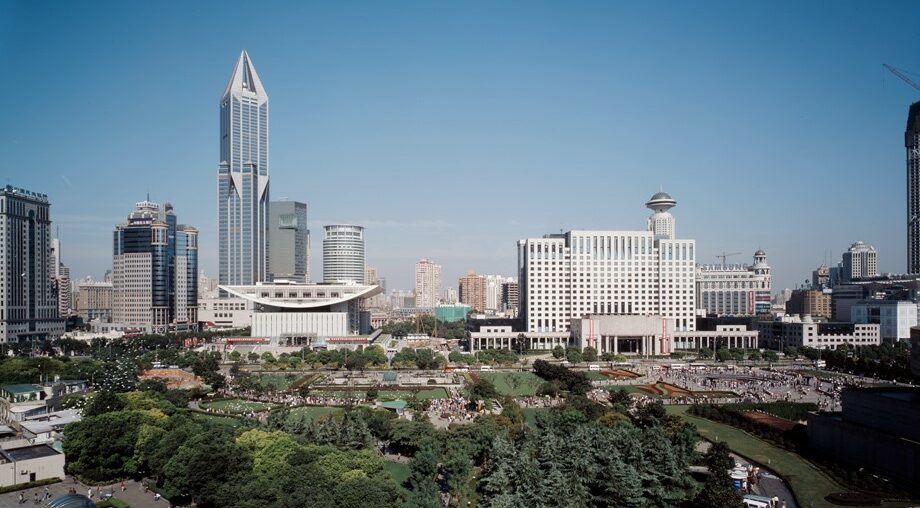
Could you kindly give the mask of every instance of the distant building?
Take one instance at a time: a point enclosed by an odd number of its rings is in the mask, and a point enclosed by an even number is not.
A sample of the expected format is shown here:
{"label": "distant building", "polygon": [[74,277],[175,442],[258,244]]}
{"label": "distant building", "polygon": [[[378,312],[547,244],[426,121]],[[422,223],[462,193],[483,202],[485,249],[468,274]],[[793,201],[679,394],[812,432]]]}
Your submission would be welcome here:
{"label": "distant building", "polygon": [[79,316],[87,323],[91,321],[111,322],[113,315],[113,310],[114,306],[113,301],[114,290],[112,282],[97,282],[87,278],[78,284],[78,294],[76,310]]}
{"label": "distant building", "polygon": [[52,262],[52,268],[54,275],[53,290],[55,291],[58,304],[58,316],[65,317],[69,315],[73,309],[73,290],[71,281],[69,268],[65,266],[62,260],[61,243],[59,239],[55,238],[51,242]]}
{"label": "distant building", "polygon": [[906,208],[907,236],[907,271],[911,274],[920,274],[920,102],[916,102],[910,105],[904,139],[906,154],[906,172],[907,204]]}
{"label": "distant building", "polygon": [[0,339],[4,342],[17,342],[32,339],[48,339],[60,337],[64,332],[64,319],[59,317],[57,296],[53,288],[54,269],[52,265],[50,205],[46,195],[6,185],[0,189],[0,244],[4,248],[0,257]]}
{"label": "distant building", "polygon": [[269,226],[268,235],[270,248],[268,266],[270,280],[289,280],[303,283],[307,282],[308,272],[308,251],[307,204],[295,201],[272,201],[269,207]]}
{"label": "distant building", "polygon": [[856,323],[871,323],[880,325],[880,336],[882,341],[891,343],[896,342],[909,341],[912,327],[917,326],[918,322],[918,306],[915,302],[891,300],[864,300],[851,306],[851,322]]}
{"label": "distant building", "polygon": [[198,299],[198,320],[205,327],[232,329],[246,328],[252,325],[253,303],[247,299],[236,297],[219,298],[215,296]]}
{"label": "distant building", "polygon": [[379,277],[379,271],[374,267],[367,266],[365,269],[364,283],[368,285],[378,285],[381,289],[381,293],[369,298],[363,301],[367,309],[383,309],[387,307],[386,289],[386,279]]}
{"label": "distant building", "polygon": [[328,225],[323,227],[325,234],[323,242],[323,282],[328,283],[341,283],[350,282],[358,284],[365,284],[365,250],[364,227],[355,225]]}
{"label": "distant building", "polygon": [[164,333],[172,329],[188,329],[197,327],[197,300],[198,278],[197,243],[198,231],[194,227],[178,224],[171,204],[167,203],[161,208],[159,204],[148,201],[136,203],[135,209],[128,216],[127,222],[116,227],[114,233],[113,272],[113,322],[155,333]]}
{"label": "distant building", "polygon": [[219,285],[238,285],[253,284],[266,280],[269,249],[268,240],[269,186],[269,98],[246,50],[240,54],[220,102],[220,159],[218,173],[218,237]]}
{"label": "distant building", "polygon": [[839,346],[845,344],[859,346],[880,344],[880,328],[878,324],[856,324],[845,322],[827,322],[817,323],[809,319],[801,319],[793,317],[788,317],[771,321],[760,321],[756,323],[757,329],[760,333],[760,346],[766,348],[780,351],[789,346],[800,347],[804,346],[819,349],[835,349]]}
{"label": "distant building", "polygon": [[759,250],[754,253],[754,265],[734,264],[702,264],[696,266],[696,289],[699,308],[705,310],[706,315],[725,316],[750,316],[770,312],[771,285],[771,269],[767,262],[766,252]]}
{"label": "distant building", "polygon": [[527,335],[552,334],[554,339],[540,345],[550,347],[569,344],[571,322],[589,314],[648,315],[662,315],[674,331],[692,331],[695,326],[696,309],[695,286],[695,240],[674,239],[674,220],[668,210],[677,203],[667,194],[659,191],[645,205],[654,212],[648,220],[648,231],[587,231],[577,230],[518,241],[518,262],[521,314]]}
{"label": "distant building", "polygon": [[502,310],[509,312],[513,316],[517,316],[519,305],[519,287],[517,281],[510,281],[502,284],[502,295],[501,299],[502,303]]}
{"label": "distant building", "polygon": [[832,299],[831,295],[822,291],[809,289],[800,289],[793,291],[789,299],[786,303],[786,314],[797,314],[801,316],[809,315],[813,318],[821,318],[825,320],[829,320],[833,319],[832,306]]}
{"label": "distant building", "polygon": [[475,312],[481,313],[486,311],[486,278],[477,274],[473,271],[471,271],[459,278],[459,302],[468,306]]}
{"label": "distant building", "polygon": [[416,263],[415,292],[415,307],[420,308],[435,308],[438,302],[438,297],[441,291],[441,266],[427,259],[422,259]]}
{"label": "distant building", "polygon": [[841,283],[847,283],[854,280],[870,278],[878,276],[877,263],[877,253],[875,248],[861,241],[856,241],[843,255],[841,265]]}
{"label": "distant building", "polygon": [[830,268],[825,264],[823,264],[812,272],[812,289],[821,290],[830,287]]}
{"label": "distant building", "polygon": [[460,304],[440,304],[435,309],[435,316],[438,320],[450,322],[464,321],[471,310],[470,305]]}

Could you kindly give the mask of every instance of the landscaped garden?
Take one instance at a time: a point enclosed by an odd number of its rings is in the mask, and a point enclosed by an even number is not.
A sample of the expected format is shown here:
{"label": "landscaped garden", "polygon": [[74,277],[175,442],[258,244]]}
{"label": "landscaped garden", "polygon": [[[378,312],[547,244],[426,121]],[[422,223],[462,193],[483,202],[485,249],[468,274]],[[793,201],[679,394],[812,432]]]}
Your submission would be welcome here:
{"label": "landscaped garden", "polygon": [[489,381],[494,385],[496,390],[500,395],[511,396],[532,396],[536,395],[537,391],[544,381],[531,372],[502,372],[500,373],[480,373],[478,377]]}
{"label": "landscaped garden", "polygon": [[205,410],[210,409],[221,412],[237,414],[265,411],[276,406],[270,403],[243,400],[241,399],[224,399],[205,402],[200,403],[200,407]]}
{"label": "landscaped garden", "polygon": [[308,416],[312,422],[322,417],[334,414],[341,413],[344,409],[337,407],[311,406],[303,406],[294,408],[290,409],[291,414],[304,414]]}

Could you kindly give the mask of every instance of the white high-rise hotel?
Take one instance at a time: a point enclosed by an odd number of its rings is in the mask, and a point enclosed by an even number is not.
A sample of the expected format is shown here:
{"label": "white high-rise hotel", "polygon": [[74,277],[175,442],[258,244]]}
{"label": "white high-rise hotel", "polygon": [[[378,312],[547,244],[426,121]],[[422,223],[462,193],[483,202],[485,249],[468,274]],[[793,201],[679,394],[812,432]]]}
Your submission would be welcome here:
{"label": "white high-rise hotel", "polygon": [[518,241],[518,261],[521,302],[520,312],[528,334],[559,334],[560,338],[568,337],[572,321],[590,314],[608,314],[662,316],[667,320],[667,329],[671,331],[695,331],[695,241],[675,239],[674,219],[668,210],[677,204],[668,194],[659,191],[645,205],[654,212],[649,218],[647,231],[574,231]]}
{"label": "white high-rise hotel", "polygon": [[268,97],[247,53],[242,51],[220,102],[220,160],[218,176],[219,270],[219,285],[249,285],[266,280],[268,249],[269,167]]}

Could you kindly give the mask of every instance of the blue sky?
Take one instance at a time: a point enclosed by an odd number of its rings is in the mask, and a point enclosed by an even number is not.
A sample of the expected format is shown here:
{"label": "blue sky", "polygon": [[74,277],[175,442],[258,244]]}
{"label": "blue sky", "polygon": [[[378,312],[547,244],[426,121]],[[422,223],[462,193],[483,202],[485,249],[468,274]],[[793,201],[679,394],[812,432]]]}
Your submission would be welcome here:
{"label": "blue sky", "polygon": [[100,276],[111,264],[111,230],[149,190],[153,200],[173,202],[180,220],[202,230],[201,264],[216,276],[216,176],[218,152],[218,101],[241,48],[247,48],[271,99],[271,195],[308,202],[313,241],[313,272],[321,273],[321,224],[349,221],[367,226],[367,258],[394,287],[411,287],[416,259],[427,257],[443,264],[446,284],[468,270],[513,275],[518,239],[566,229],[643,229],[648,212],[643,202],[661,186],[676,198],[677,235],[697,239],[700,262],[714,262],[719,251],[745,252],[730,261],[748,261],[757,247],[767,251],[778,288],[796,285],[830,254],[833,261],[858,238],[877,246],[881,271],[905,270],[905,180],[903,134],[908,106],[920,93],[881,70],[883,62],[920,73],[920,2],[320,2],[0,2],[0,58],[6,107],[0,117],[0,166],[5,182],[48,194],[73,277]]}

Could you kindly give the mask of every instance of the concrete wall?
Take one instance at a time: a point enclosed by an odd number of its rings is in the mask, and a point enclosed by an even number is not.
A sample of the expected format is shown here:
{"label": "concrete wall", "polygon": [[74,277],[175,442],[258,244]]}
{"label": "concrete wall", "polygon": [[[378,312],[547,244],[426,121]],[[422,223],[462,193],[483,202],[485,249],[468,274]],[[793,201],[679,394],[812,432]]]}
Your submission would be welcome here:
{"label": "concrete wall", "polygon": [[313,335],[320,337],[345,336],[350,334],[347,325],[347,313],[341,312],[312,313],[306,312],[272,312],[266,313],[254,312],[253,316],[251,337],[278,337],[284,335],[302,335],[306,336]]}
{"label": "concrete wall", "polygon": [[[25,483],[32,481],[30,473],[35,473],[35,481],[39,480],[58,477],[63,479],[65,475],[64,469],[65,457],[63,453],[59,453],[55,455],[28,460],[0,464],[0,487],[4,487],[17,484]],[[24,471],[28,473],[23,474]]]}

